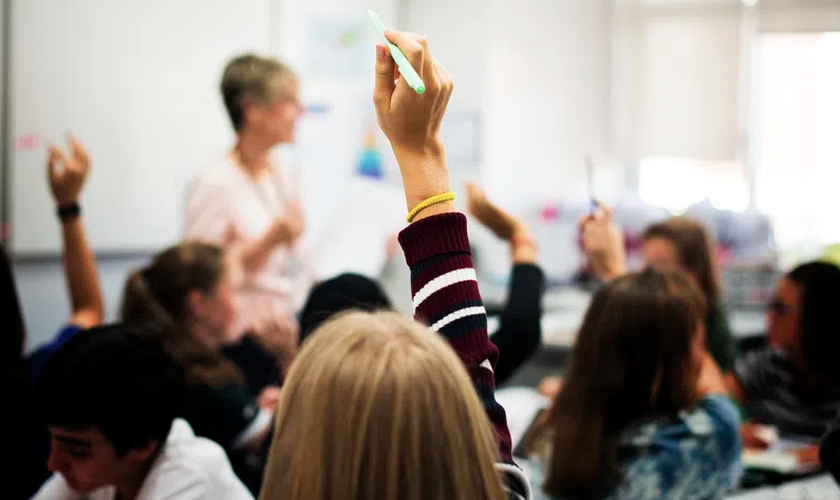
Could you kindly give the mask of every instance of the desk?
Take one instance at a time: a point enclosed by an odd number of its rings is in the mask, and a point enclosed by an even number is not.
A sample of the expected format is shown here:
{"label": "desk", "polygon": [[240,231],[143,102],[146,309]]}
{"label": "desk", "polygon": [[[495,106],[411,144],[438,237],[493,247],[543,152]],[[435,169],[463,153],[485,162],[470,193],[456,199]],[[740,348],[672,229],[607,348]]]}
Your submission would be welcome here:
{"label": "desk", "polygon": [[777,487],[764,487],[727,496],[727,500],[827,500],[840,499],[840,488],[829,474],[823,474],[816,476],[783,484]]}

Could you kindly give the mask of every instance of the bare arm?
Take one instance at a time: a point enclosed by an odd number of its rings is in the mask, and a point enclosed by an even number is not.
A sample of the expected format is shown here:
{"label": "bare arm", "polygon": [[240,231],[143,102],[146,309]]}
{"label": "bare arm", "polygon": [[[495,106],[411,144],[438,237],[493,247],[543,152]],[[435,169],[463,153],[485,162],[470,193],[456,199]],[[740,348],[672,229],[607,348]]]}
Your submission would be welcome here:
{"label": "bare arm", "polygon": [[746,401],[746,395],[741,385],[738,381],[734,374],[730,372],[723,376],[725,384],[727,388],[729,395],[734,399],[740,404],[744,404]]}
{"label": "bare arm", "polygon": [[627,273],[626,258],[622,231],[613,221],[612,209],[600,203],[598,209],[594,214],[583,217],[580,222],[580,230],[582,234],[584,250],[588,261],[594,272],[601,281],[609,282]]}
{"label": "bare arm", "polygon": [[[83,328],[89,328],[100,324],[104,319],[104,305],[95,258],[87,240],[81,215],[63,217],[62,224],[63,254],[65,274],[72,307],[70,322]],[[58,207],[67,207],[79,202],[78,198],[90,168],[90,158],[83,145],[71,136],[69,140],[71,144],[71,152],[69,156],[55,146],[51,147],[48,163],[48,175],[55,202]]]}
{"label": "bare arm", "polygon": [[70,322],[83,328],[89,328],[100,324],[104,319],[105,312],[96,263],[93,253],[88,245],[81,217],[62,223],[62,229],[64,245],[64,262],[65,274],[71,299],[72,315]]}

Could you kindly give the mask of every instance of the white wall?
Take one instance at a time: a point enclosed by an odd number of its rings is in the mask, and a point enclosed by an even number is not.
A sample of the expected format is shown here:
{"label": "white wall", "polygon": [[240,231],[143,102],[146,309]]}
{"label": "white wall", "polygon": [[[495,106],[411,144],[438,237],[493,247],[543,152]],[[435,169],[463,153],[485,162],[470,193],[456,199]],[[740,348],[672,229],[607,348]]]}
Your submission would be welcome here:
{"label": "white wall", "polygon": [[408,28],[429,36],[431,48],[453,77],[456,89],[449,109],[480,108],[485,112],[484,161],[481,166],[483,182],[492,195],[504,202],[515,202],[532,197],[576,196],[581,194],[585,175],[584,156],[590,154],[601,160],[608,156],[611,47],[611,2],[606,0],[521,0],[514,4],[500,0],[418,0],[409,3]]}
{"label": "white wall", "polygon": [[584,156],[588,154],[602,160],[608,152],[610,51],[610,2],[605,0],[521,0],[512,9],[509,2],[494,0],[490,4],[490,23],[486,102],[488,115],[486,176],[489,189],[508,199],[530,197],[585,196]]}

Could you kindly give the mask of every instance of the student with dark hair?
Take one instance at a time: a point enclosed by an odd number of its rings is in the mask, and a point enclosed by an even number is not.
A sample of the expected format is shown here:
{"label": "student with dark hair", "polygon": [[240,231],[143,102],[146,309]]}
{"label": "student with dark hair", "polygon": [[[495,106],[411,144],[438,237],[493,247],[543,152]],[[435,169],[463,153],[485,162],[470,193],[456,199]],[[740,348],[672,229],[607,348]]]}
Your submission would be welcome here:
{"label": "student with dark hair", "polygon": [[4,249],[2,253],[0,276],[0,288],[4,325],[0,355],[0,384],[9,407],[16,410],[2,412],[4,429],[16,429],[2,447],[2,463],[16,463],[15,468],[2,468],[3,493],[12,499],[28,499],[49,476],[46,465],[49,448],[47,431],[32,414],[32,390],[45,364],[57,349],[82,329],[100,324],[104,316],[104,308],[94,256],[87,242],[79,204],[79,198],[90,168],[91,158],[80,142],[71,136],[69,140],[71,149],[69,154],[51,145],[47,165],[47,176],[61,226],[65,275],[71,302],[71,318],[52,340],[41,346],[24,358],[25,338],[25,324],[13,277],[11,265]]}
{"label": "student with dark hair", "polygon": [[840,350],[840,268],[832,264],[820,262],[810,262],[798,266],[779,280],[775,294],[767,309],[768,335],[768,347],[749,353],[737,363],[729,382],[734,395],[742,402],[749,419],[765,424],[776,426],[783,435],[818,439],[825,433],[840,407],[840,366],[835,357]]}
{"label": "student with dark hair", "polygon": [[[164,345],[186,371],[187,387],[180,415],[189,422],[197,435],[212,439],[225,448],[238,475],[254,491],[258,490],[262,474],[261,463],[265,455],[264,444],[269,431],[279,390],[276,386],[262,387],[259,396],[252,392],[239,368],[222,353],[223,347],[238,342],[244,334],[239,322],[239,299],[236,293],[241,282],[239,261],[236,256],[216,246],[195,242],[185,242],[156,254],[150,264],[133,272],[126,281],[120,319],[131,322],[152,321],[164,330]],[[263,349],[273,355],[281,373],[290,362],[297,347],[297,337],[287,333],[294,330],[279,324],[270,305],[265,305],[264,320],[251,331],[257,334]]]}
{"label": "student with dark hair", "polygon": [[388,310],[392,309],[391,303],[384,291],[376,282],[364,276],[351,273],[347,273],[318,284],[312,289],[302,310],[300,320],[300,342],[302,343],[323,323],[336,314],[350,310],[361,310],[365,311]]}
{"label": "student with dark hair", "polygon": [[46,365],[36,388],[36,409],[50,430],[51,449],[47,465],[55,474],[35,496],[35,500],[67,500],[83,498],[94,500],[118,500],[251,499],[251,495],[234,474],[222,448],[209,440],[196,437],[187,423],[176,418],[184,393],[184,376],[180,366],[162,347],[158,331],[124,324],[116,324],[89,329],[78,333],[58,350]]}
{"label": "student with dark hair", "polygon": [[704,301],[697,287],[681,274],[649,270],[617,278],[597,291],[587,311],[574,348],[562,389],[558,392],[537,440],[530,445],[532,456],[532,482],[541,489],[544,498],[652,499],[657,498],[720,498],[734,486],[739,469],[741,448],[738,431],[739,417],[737,407],[726,397],[726,386],[718,367],[705,350],[702,322]]}

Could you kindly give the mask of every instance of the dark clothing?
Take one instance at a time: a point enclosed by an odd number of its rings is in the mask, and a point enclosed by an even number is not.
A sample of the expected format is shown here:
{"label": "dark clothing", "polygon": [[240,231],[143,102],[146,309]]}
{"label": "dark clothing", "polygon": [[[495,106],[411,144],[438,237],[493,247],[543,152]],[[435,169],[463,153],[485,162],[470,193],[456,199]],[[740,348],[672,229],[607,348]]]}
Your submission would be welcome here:
{"label": "dark clothing", "polygon": [[239,343],[223,348],[223,354],[237,366],[245,378],[248,389],[251,394],[259,394],[266,386],[282,386],[282,374],[275,359],[263,350],[258,342],[246,335]]}
{"label": "dark clothing", "polygon": [[746,402],[743,406],[749,419],[776,426],[783,435],[807,437],[818,439],[825,433],[840,408],[840,386],[831,386],[815,389],[804,386],[797,377],[794,363],[786,353],[780,350],[769,348],[753,350],[737,362],[734,373],[744,393]]}
{"label": "dark clothing", "polygon": [[820,446],[820,460],[823,468],[829,471],[836,481],[840,483],[840,413],[830,426],[828,431],[822,439]]}
{"label": "dark clothing", "polygon": [[233,383],[218,387],[193,385],[187,388],[180,417],[184,418],[194,430],[196,436],[204,437],[212,440],[223,447],[237,476],[255,496],[259,493],[267,449],[254,452],[237,446],[237,441],[248,429],[252,427],[264,412],[257,407],[255,400],[245,385]]}
{"label": "dark clothing", "polygon": [[709,311],[705,319],[706,335],[706,347],[723,372],[731,372],[734,367],[736,355],[736,351],[732,333],[727,317],[723,309],[720,305],[714,305]]}
{"label": "dark clothing", "polygon": [[499,348],[499,357],[495,369],[496,385],[501,385],[514,374],[519,367],[523,364],[538,350],[541,340],[542,299],[545,288],[545,275],[538,265],[528,264],[518,264],[513,267],[510,283],[508,301],[500,316],[498,329],[491,337],[491,341]]}
{"label": "dark clothing", "polygon": [[77,334],[81,329],[78,325],[68,324],[63,327],[51,341],[41,346],[27,357],[27,369],[29,373],[31,383],[33,388],[41,373],[45,365],[58,349]]}

